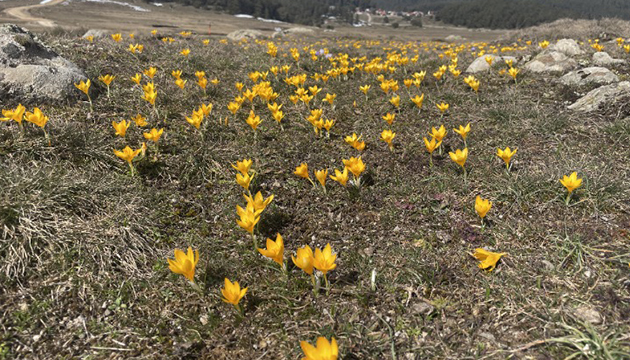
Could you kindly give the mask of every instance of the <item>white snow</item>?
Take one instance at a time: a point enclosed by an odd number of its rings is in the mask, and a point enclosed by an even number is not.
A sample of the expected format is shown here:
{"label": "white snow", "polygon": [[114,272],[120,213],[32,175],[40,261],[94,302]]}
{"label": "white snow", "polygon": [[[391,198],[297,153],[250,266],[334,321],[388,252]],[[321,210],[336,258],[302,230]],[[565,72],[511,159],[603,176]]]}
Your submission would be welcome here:
{"label": "white snow", "polygon": [[113,4],[130,7],[132,9],[136,11],[143,12],[150,12],[150,10],[131,4],[124,2],[112,0],[82,0],[86,2],[107,3]]}
{"label": "white snow", "polygon": [[264,22],[271,23],[285,23],[283,22],[278,20],[272,19],[266,19],[258,17],[257,20]]}
{"label": "white snow", "polygon": [[255,18],[251,15],[245,14],[237,14],[233,16],[236,16],[234,17],[241,18],[245,18],[251,19]]}
{"label": "white snow", "polygon": [[[142,12],[149,12],[151,11],[142,7],[125,2],[121,1],[111,0],[80,0],[83,2],[90,2],[108,4],[113,4],[122,6],[126,6],[130,8],[135,11]],[[44,4],[48,3],[53,0],[42,0],[39,4]],[[74,1],[78,1],[76,0],[67,0],[62,4],[66,6],[69,2]],[[156,3],[153,5],[160,6],[162,6],[162,4],[158,4]]]}

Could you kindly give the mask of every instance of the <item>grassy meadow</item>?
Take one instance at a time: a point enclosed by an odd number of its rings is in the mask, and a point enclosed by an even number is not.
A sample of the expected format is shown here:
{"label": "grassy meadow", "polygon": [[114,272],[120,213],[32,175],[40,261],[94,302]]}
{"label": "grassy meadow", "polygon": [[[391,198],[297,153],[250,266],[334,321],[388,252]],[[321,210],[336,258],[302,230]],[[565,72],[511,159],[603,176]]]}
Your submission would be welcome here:
{"label": "grassy meadow", "polygon": [[[22,358],[95,359],[109,358],[302,359],[301,341],[336,338],[340,359],[618,359],[630,357],[630,186],[629,177],[630,107],[624,101],[588,114],[571,112],[565,107],[592,88],[567,88],[552,81],[556,76],[527,73],[514,61],[515,80],[508,64],[497,60],[488,71],[473,75],[479,90],[470,89],[463,71],[476,57],[492,54],[520,57],[540,53],[539,38],[524,38],[508,42],[457,44],[350,39],[289,38],[235,43],[196,35],[169,34],[174,41],[162,41],[161,29],[154,35],[86,40],[67,34],[42,36],[55,50],[84,69],[91,80],[90,100],[77,88],[77,104],[23,104],[30,113],[37,106],[49,119],[42,129],[30,122],[0,121],[0,359]],[[237,204],[245,209],[247,192],[273,198],[259,215],[253,232],[261,249],[279,233],[284,240],[284,267],[253,249],[252,235],[237,224]],[[291,261],[299,248],[323,249],[329,243],[336,256],[336,268],[327,272],[328,288],[320,271],[315,271],[316,292],[310,276]],[[193,284],[168,268],[175,249],[199,251]],[[360,158],[365,167],[357,181],[351,172],[346,187],[328,176],[324,189],[316,178],[315,170],[343,171],[345,160]],[[221,300],[225,277],[248,288],[238,307]],[[252,159],[248,191],[235,181],[237,161]],[[503,254],[492,271],[472,255],[478,248]],[[447,133],[430,157],[423,139],[443,125]],[[567,191],[559,180],[575,171],[582,182],[566,203]],[[127,146],[139,151],[130,165],[114,154]],[[477,195],[493,204],[482,220],[475,209]],[[617,43],[604,43],[605,50],[618,59],[629,57]],[[456,164],[448,153],[468,148],[465,167]],[[496,149],[517,149],[507,168]],[[155,107],[143,98],[148,82],[154,82]],[[283,120],[276,122],[267,104],[282,104]],[[116,134],[112,122],[130,122],[124,137]],[[164,131],[156,144],[143,136],[153,128]],[[312,182],[293,173],[305,162]],[[465,142],[453,129],[471,124]],[[381,139],[383,130],[395,132],[391,147]],[[613,69],[625,80],[630,67],[626,63]],[[2,110],[16,109],[20,99],[2,102]],[[198,71],[205,71],[206,91],[198,85]],[[203,104],[213,106],[208,114],[192,113]],[[115,75],[108,90],[100,76]],[[129,44],[143,44],[142,52],[131,53]],[[353,134],[362,137],[351,146],[345,139]],[[147,120],[145,127],[132,120],[139,114]],[[153,79],[142,73],[151,67],[157,69]],[[583,38],[588,58],[595,51]],[[410,99],[424,95],[421,107]],[[180,86],[176,84],[175,70],[181,70]],[[227,106],[240,103],[234,115]],[[391,125],[382,117],[395,114]],[[436,105],[449,104],[443,113]],[[140,73],[139,85],[131,78]]]}

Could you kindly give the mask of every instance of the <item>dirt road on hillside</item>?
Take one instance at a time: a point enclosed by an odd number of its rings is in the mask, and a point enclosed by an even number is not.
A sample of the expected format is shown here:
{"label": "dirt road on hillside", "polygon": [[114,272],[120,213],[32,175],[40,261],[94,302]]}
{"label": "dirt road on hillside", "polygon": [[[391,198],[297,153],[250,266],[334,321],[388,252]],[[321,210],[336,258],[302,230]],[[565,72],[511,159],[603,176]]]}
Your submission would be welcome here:
{"label": "dirt road on hillside", "polygon": [[51,6],[59,4],[65,0],[52,0],[48,2],[43,4],[39,4],[9,8],[4,10],[4,13],[13,17],[20,20],[27,22],[36,23],[44,27],[53,27],[57,25],[54,21],[38,17],[31,15],[29,11],[36,8]]}

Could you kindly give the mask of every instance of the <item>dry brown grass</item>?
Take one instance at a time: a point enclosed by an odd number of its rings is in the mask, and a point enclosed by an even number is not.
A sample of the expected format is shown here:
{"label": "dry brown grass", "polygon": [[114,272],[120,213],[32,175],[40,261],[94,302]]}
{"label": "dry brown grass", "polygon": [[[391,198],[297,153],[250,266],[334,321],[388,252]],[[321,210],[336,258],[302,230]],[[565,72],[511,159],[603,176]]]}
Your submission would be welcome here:
{"label": "dry brown grass", "polygon": [[511,41],[521,38],[540,40],[557,40],[565,38],[582,39],[599,39],[603,41],[608,41],[613,40],[618,37],[626,37],[630,32],[630,22],[619,19],[611,18],[606,18],[598,20],[589,20],[581,19],[577,20],[569,19],[560,19],[553,22],[516,31],[511,31],[502,38]]}
{"label": "dry brown grass", "polygon": [[[90,46],[72,36],[47,36],[53,47],[85,68],[92,80],[105,73],[116,74],[111,101],[101,91],[92,113],[84,102],[73,106],[44,105],[54,146],[48,147],[39,130],[29,129],[23,137],[13,124],[0,123],[0,218],[3,228],[0,246],[0,358],[116,358],[299,359],[299,341],[336,336],[343,359],[506,358],[624,358],[629,352],[630,289],[628,280],[630,208],[630,169],[624,144],[630,141],[630,109],[620,103],[587,116],[566,111],[563,102],[582,89],[562,88],[543,76],[524,73],[516,85],[495,71],[478,75],[483,85],[478,97],[453,76],[438,86],[430,75],[443,63],[434,52],[421,52],[419,62],[388,76],[400,81],[402,104],[393,127],[397,134],[394,153],[377,139],[385,124],[381,116],[392,109],[373,76],[359,73],[318,86],[338,95],[336,109],[325,113],[336,120],[330,139],[316,137],[305,119],[306,110],[287,101],[292,88],[269,75],[287,111],[283,132],[260,103],[255,110],[265,119],[256,140],[244,122],[245,110],[232,117],[224,107],[237,93],[233,85],[238,80],[251,86],[246,73],[291,62],[293,74],[326,70],[329,62],[302,60],[299,66],[287,58],[270,59],[263,44],[201,44],[199,37],[165,46],[157,39],[140,38],[146,52],[135,59],[120,45],[105,40]],[[339,255],[338,268],[331,272],[332,293],[313,296],[307,277],[290,264],[288,277],[251,249],[251,240],[235,223],[235,205],[244,203],[230,164],[250,156],[259,174],[253,190],[276,195],[259,228],[259,239],[283,234],[287,256],[304,244],[320,247],[330,242]],[[125,141],[112,135],[111,121],[151,112],[128,77],[150,66],[157,66],[160,118],[150,117],[151,125],[166,128],[159,149],[137,163],[138,175],[131,178],[125,165],[112,154],[112,148],[141,144],[141,130],[132,126]],[[342,141],[351,132],[361,133],[368,143],[363,158],[367,166],[364,188],[357,197],[331,182],[326,195],[291,173],[300,162],[308,162],[310,169],[340,168],[342,159],[359,154]],[[166,257],[189,245],[201,251],[197,280],[206,291],[202,297],[167,269]],[[225,276],[250,288],[244,300],[246,319],[238,321],[231,307],[219,300],[219,289]],[[471,121],[467,183],[446,153],[463,145],[451,128]],[[421,139],[431,127],[446,124],[445,156],[436,156],[431,169]],[[342,41],[316,44],[352,56],[384,57],[383,47],[401,47],[403,43],[366,44],[358,51]],[[420,90],[427,96],[420,114],[408,99],[402,80],[419,69],[429,72]],[[482,272],[469,254],[477,246],[509,253],[493,273]],[[213,115],[203,123],[202,136],[183,120],[201,101],[215,104]],[[585,182],[567,208],[559,177],[577,170]],[[483,230],[472,207],[478,193],[495,202]],[[197,69],[222,82],[205,97],[192,86]],[[512,173],[506,174],[495,148],[519,147]],[[579,319],[576,309],[585,306],[596,310],[603,320],[594,326]],[[176,88],[169,71],[180,68],[189,82],[186,95]],[[442,119],[434,105],[443,100],[452,106]],[[295,39],[282,48],[308,46],[314,39]],[[372,84],[368,102],[357,87]],[[177,53],[186,46],[193,50],[186,62]],[[460,67],[473,61],[469,54],[461,53]],[[374,290],[370,280],[373,270],[377,274]],[[623,73],[630,70],[625,64],[614,70]],[[227,115],[229,125],[218,124]]]}

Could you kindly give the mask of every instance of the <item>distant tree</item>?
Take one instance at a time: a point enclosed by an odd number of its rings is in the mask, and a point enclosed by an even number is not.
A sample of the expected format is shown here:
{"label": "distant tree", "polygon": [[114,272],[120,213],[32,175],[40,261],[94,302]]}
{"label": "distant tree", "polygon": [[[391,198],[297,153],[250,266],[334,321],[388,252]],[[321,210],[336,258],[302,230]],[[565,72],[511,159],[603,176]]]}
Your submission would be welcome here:
{"label": "distant tree", "polygon": [[399,28],[400,24],[397,22],[395,22],[391,24],[392,28],[396,29]]}
{"label": "distant tree", "polygon": [[390,23],[389,22],[389,19],[386,15],[383,19],[383,23],[386,24]]}
{"label": "distant tree", "polygon": [[415,27],[422,28],[423,26],[422,18],[418,16],[411,19],[410,24]]}

